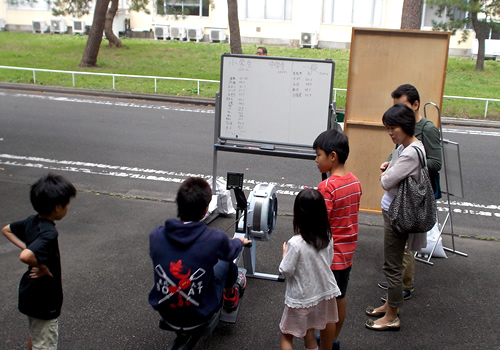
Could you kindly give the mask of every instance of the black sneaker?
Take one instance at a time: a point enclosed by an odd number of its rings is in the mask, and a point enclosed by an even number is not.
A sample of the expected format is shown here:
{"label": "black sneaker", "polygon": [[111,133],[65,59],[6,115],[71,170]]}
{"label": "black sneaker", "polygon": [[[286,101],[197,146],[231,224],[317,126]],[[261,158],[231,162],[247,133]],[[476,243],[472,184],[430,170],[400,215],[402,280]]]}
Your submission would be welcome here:
{"label": "black sneaker", "polygon": [[234,292],[233,296],[228,297],[224,291],[223,296],[223,307],[227,310],[231,311],[236,309],[238,307],[240,299],[243,295],[244,291],[246,287],[246,269],[239,269],[238,276],[233,288]]}
{"label": "black sneaker", "polygon": [[[410,291],[408,291],[404,290],[403,293],[403,299],[405,300],[409,300],[411,297],[412,292]],[[381,297],[382,302],[386,303],[387,295],[385,295]]]}
{"label": "black sneaker", "polygon": [[223,308],[230,311],[235,310],[238,306],[240,298],[239,289],[235,286],[233,296],[229,297],[225,295],[227,294],[224,291],[223,295]]}
{"label": "black sneaker", "polygon": [[[388,289],[388,283],[385,281],[381,282],[379,282],[378,285],[379,288],[386,290]],[[410,292],[413,292],[415,288],[414,284],[413,286],[412,284]]]}

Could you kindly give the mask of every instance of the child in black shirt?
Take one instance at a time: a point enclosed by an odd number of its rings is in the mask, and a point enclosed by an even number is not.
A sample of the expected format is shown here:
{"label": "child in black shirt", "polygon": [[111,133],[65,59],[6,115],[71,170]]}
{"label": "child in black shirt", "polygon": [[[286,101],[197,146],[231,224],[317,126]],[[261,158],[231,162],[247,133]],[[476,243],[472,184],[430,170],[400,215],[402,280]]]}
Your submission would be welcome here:
{"label": "child in black shirt", "polygon": [[22,277],[19,286],[19,300],[18,307],[20,312],[28,316],[30,334],[28,349],[56,349],[58,340],[58,322],[63,300],[63,293],[61,279],[61,269],[58,236],[54,221],[62,219],[67,213],[71,198],[76,197],[76,188],[64,177],[48,173],[31,186],[30,199],[34,209],[39,213],[29,217],[24,220],[11,223],[3,228],[2,232],[5,237],[22,250],[19,259],[29,267]]}

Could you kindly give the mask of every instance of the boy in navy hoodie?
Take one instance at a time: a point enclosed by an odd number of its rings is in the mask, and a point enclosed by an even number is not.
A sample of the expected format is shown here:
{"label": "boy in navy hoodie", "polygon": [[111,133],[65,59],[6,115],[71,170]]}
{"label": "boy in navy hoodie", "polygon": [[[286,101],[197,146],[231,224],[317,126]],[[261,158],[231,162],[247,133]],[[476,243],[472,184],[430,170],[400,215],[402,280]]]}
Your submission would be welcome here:
{"label": "boy in navy hoodie", "polygon": [[183,182],[177,193],[176,200],[179,219],[168,219],[163,226],[159,226],[150,233],[150,255],[153,263],[155,284],[149,294],[149,302],[168,324],[179,327],[193,327],[205,323],[222,306],[230,310],[236,308],[246,285],[246,278],[233,262],[242,250],[243,245],[252,242],[246,239],[240,238],[230,239],[226,233],[216,229],[209,228],[201,221],[206,214],[212,195],[209,184],[202,178],[190,177]]}

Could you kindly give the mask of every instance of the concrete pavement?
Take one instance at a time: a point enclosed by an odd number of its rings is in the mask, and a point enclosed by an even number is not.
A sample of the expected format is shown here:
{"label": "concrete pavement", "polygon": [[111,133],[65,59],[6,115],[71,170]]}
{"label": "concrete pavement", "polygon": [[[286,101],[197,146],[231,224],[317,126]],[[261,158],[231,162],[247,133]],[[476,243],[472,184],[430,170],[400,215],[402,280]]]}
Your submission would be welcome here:
{"label": "concrete pavement", "polygon": [[[158,328],[158,316],[148,304],[147,295],[153,283],[153,270],[148,254],[148,233],[167,218],[175,216],[176,210],[175,203],[167,201],[143,200],[85,192],[80,192],[72,202],[67,216],[56,224],[59,230],[65,297],[60,323],[60,349],[82,350],[96,349],[165,349],[175,336]],[[468,253],[468,258],[448,253],[448,259],[433,259],[434,266],[416,263],[416,290],[401,311],[401,332],[377,332],[366,329],[363,324],[368,317],[363,312],[368,305],[378,306],[384,292],[376,286],[382,280],[383,228],[376,224],[362,224],[348,292],[348,315],[340,338],[342,349],[500,349],[496,304],[497,290],[500,277],[499,242],[460,238],[455,239],[456,249]],[[235,325],[220,323],[212,336],[203,340],[196,349],[278,349],[280,343],[279,322],[283,307],[285,284],[272,281],[249,279],[238,321]],[[2,237],[0,241],[0,268],[2,272],[0,315],[0,349],[24,349],[27,336],[25,317],[17,311],[17,286],[25,268],[18,258],[20,251]],[[3,201],[0,216],[1,226],[32,214],[28,196],[30,182],[4,177],[0,184],[0,197]],[[282,242],[292,236],[292,216],[279,215],[277,226],[269,242],[257,242],[257,272],[276,273],[280,262]],[[232,217],[219,217],[209,225],[232,233]],[[295,349],[303,349],[302,340],[295,340]],[[444,246],[450,246],[450,236],[444,238]]]}

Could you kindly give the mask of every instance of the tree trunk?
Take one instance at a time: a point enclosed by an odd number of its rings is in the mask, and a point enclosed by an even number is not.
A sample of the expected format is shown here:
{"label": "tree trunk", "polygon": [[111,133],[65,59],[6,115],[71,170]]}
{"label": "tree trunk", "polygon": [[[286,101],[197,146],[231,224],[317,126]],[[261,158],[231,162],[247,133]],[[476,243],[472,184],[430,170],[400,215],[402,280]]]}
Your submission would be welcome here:
{"label": "tree trunk", "polygon": [[93,22],[86,45],[83,55],[82,59],[79,65],[81,67],[93,67],[97,66],[97,59],[100,46],[102,39],[103,32],[105,23],[106,14],[109,3],[110,0],[97,0],[93,18]]}
{"label": "tree trunk", "polygon": [[121,42],[119,38],[114,34],[112,29],[113,27],[113,23],[116,13],[118,9],[118,0],[111,0],[111,5],[108,10],[106,14],[105,25],[104,32],[109,42],[108,46],[111,47],[115,46],[118,47],[122,47],[124,46]]}
{"label": "tree trunk", "polygon": [[477,12],[471,12],[472,23],[478,42],[478,51],[475,70],[478,71],[484,71],[485,49],[485,42],[488,31],[489,28],[482,22],[478,19]]}
{"label": "tree trunk", "polygon": [[421,24],[423,4],[423,0],[404,0],[402,16],[401,21],[401,29],[421,29]]}
{"label": "tree trunk", "polygon": [[227,0],[228,4],[228,18],[230,33],[230,46],[232,54],[242,54],[242,50],[240,32],[238,15],[237,0]]}

